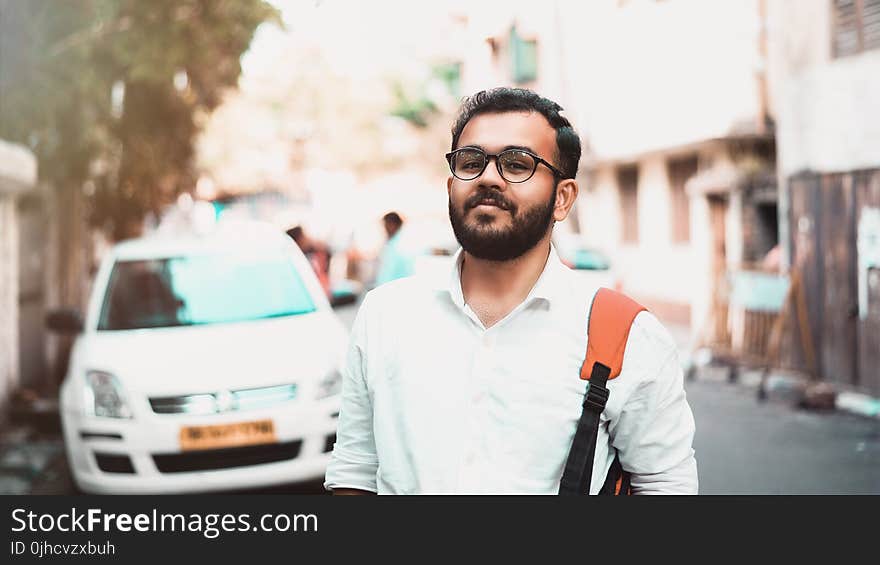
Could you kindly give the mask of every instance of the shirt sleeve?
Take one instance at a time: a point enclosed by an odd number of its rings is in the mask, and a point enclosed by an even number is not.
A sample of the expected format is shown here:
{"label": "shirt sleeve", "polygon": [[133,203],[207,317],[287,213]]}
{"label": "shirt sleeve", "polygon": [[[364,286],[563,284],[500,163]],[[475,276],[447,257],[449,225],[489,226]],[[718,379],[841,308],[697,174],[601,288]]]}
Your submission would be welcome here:
{"label": "shirt sleeve", "polygon": [[643,357],[638,368],[646,377],[636,388],[623,406],[616,426],[611,435],[612,445],[617,449],[623,468],[630,473],[634,494],[698,494],[697,467],[693,447],[695,424],[692,412],[686,398],[683,372],[674,341],[656,319],[651,316],[651,321],[662,333],[662,339],[643,340],[637,345],[645,349],[637,355]]}
{"label": "shirt sleeve", "polygon": [[358,312],[353,325],[345,366],[343,367],[342,402],[339,417],[336,442],[327,468],[324,485],[325,489],[348,488],[377,492],[377,481],[378,459],[374,441],[372,404],[366,381],[366,317],[368,294]]}

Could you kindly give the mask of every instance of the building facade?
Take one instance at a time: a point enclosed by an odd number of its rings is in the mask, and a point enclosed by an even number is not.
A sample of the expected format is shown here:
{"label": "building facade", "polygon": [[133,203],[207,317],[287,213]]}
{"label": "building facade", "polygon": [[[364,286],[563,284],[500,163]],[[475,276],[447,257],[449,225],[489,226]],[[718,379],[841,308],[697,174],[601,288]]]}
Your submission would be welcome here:
{"label": "building facade", "polygon": [[779,151],[780,219],[787,263],[803,275],[817,375],[840,388],[880,395],[880,0],[772,0],[769,4],[769,20],[773,35],[769,58],[771,103],[776,107]]}

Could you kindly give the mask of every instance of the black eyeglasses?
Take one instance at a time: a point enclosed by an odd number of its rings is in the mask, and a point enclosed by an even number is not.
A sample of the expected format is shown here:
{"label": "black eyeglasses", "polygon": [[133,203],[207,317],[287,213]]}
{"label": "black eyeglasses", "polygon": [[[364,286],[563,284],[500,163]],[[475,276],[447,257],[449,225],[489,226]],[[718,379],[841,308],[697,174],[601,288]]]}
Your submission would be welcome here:
{"label": "black eyeglasses", "polygon": [[482,175],[486,168],[490,158],[495,158],[497,171],[505,181],[512,183],[520,183],[529,180],[534,174],[539,164],[545,164],[558,178],[565,178],[564,174],[544,159],[524,149],[507,149],[496,155],[488,154],[479,148],[469,147],[464,147],[451,152],[445,155],[452,173],[459,180],[468,181],[473,180]]}

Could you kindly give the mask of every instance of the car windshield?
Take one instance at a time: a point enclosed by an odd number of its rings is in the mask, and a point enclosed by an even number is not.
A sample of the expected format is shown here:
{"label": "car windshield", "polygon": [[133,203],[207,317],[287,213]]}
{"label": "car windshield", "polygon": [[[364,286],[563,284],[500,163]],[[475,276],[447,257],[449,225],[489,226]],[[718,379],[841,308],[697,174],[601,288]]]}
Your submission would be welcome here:
{"label": "car windshield", "polygon": [[99,322],[98,330],[123,330],[226,323],[298,315],[315,311],[315,304],[290,259],[282,255],[263,255],[217,254],[142,260],[116,261],[112,271]]}

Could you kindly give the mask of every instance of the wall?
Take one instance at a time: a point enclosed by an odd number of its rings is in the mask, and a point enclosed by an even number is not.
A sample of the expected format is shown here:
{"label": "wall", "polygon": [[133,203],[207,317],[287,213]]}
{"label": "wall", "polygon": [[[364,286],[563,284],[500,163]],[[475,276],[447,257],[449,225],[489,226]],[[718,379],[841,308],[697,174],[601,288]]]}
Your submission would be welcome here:
{"label": "wall", "polygon": [[36,181],[37,169],[36,161],[32,154],[23,147],[0,140],[0,405],[4,404],[9,395],[19,383],[18,327],[18,237],[18,224],[16,212],[16,198],[21,194],[31,189]]}
{"label": "wall", "polygon": [[15,218],[15,204],[12,195],[0,193],[0,403],[7,398],[9,394],[17,383],[18,375],[18,333],[17,322],[18,318],[17,307],[18,296],[17,275],[17,234]]}
{"label": "wall", "polygon": [[[579,178],[578,219],[586,241],[610,254],[626,291],[644,300],[683,305],[689,308],[693,332],[697,332],[708,310],[712,285],[711,270],[712,250],[708,206],[704,195],[696,194],[690,196],[690,243],[672,243],[670,184],[667,172],[667,159],[681,154],[669,152],[654,152],[639,159],[638,203],[638,244],[621,244],[622,214],[614,164],[602,164]],[[727,220],[728,262],[733,266],[741,254],[742,235],[736,203],[731,203]],[[701,162],[722,168],[730,161],[721,144],[708,143],[696,148]]]}
{"label": "wall", "polygon": [[781,176],[785,178],[804,170],[830,173],[873,168],[880,165],[880,50],[869,51],[858,55],[835,59],[831,57],[832,2],[824,0],[770,0],[769,18],[773,40],[770,44],[769,63],[771,100],[777,114],[778,162]]}
{"label": "wall", "polygon": [[565,52],[570,65],[571,94],[576,120],[583,128],[596,159],[632,158],[645,152],[726,136],[734,131],[754,131],[758,120],[759,104],[757,73],[760,67],[758,55],[758,0],[669,0],[662,2],[629,2],[622,4],[614,0],[561,4],[564,14],[561,19],[565,41]]}

